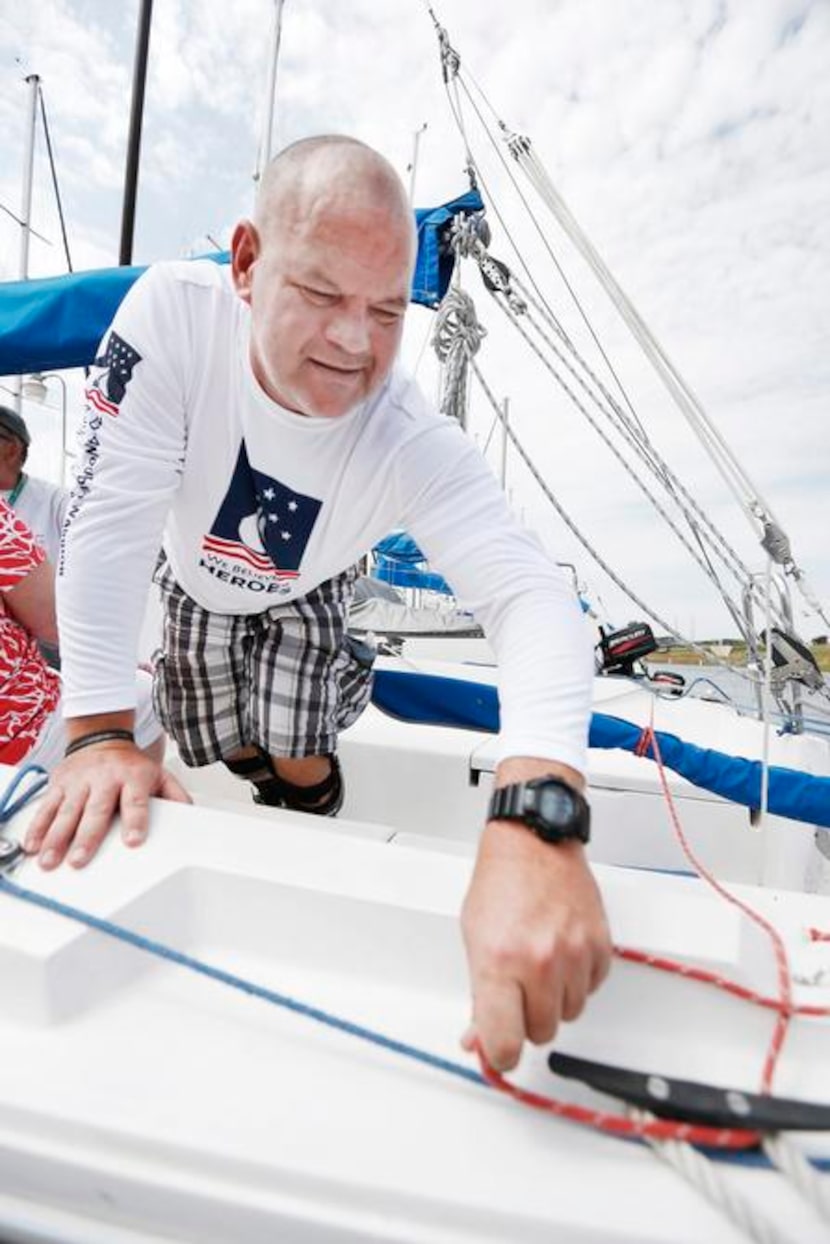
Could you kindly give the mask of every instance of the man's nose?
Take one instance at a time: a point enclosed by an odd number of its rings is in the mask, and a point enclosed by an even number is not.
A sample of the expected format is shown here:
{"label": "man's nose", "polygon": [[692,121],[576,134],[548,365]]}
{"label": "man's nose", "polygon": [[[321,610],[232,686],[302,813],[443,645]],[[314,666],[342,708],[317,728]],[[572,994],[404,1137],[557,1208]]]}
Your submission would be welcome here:
{"label": "man's nose", "polygon": [[326,338],[345,353],[355,356],[364,355],[370,352],[370,327],[365,309],[339,307],[334,309],[327,322],[326,331]]}

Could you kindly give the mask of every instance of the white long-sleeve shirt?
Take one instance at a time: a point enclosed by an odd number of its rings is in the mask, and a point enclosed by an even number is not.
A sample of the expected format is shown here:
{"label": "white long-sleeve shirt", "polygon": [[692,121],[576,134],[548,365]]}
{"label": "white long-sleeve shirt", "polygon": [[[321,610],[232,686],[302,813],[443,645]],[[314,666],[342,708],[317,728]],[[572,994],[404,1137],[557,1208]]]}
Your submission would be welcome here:
{"label": "white long-sleeve shirt", "polygon": [[337,418],[307,417],[288,411],[267,398],[252,374],[249,355],[249,309],[234,293],[228,270],[207,260],[156,264],[131,288],[103,342],[88,393],[84,467],[70,504],[58,588],[65,713],[71,717],[132,707],[135,657],[147,585],[161,543],[181,588],[208,610],[236,614],[258,613],[303,594],[349,566],[394,528],[404,527],[482,625],[497,655],[502,726],[499,755],[544,757],[584,770],[593,665],[590,643],[573,590],[560,570],[514,519],[487,464],[454,422],[431,411],[415,383],[396,367],[377,395]]}
{"label": "white long-sleeve shirt", "polygon": [[[27,474],[13,504],[14,512],[26,523],[54,567],[58,563],[61,535],[69,498],[66,490],[44,479]],[[0,496],[9,503],[15,490],[0,491]]]}

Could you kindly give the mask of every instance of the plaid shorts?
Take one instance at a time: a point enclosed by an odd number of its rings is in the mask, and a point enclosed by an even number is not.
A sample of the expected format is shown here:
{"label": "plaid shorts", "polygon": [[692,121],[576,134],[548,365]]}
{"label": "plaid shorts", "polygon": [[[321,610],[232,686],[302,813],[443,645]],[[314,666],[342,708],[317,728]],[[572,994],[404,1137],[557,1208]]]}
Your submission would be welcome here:
{"label": "plaid shorts", "polygon": [[180,588],[162,555],[153,578],[160,588],[164,614],[163,646],[155,668],[153,703],[165,729],[177,743],[183,762],[192,768],[214,763],[252,744],[277,757],[297,757],[335,753],[338,733],[352,723],[368,703],[371,691],[371,653],[347,635],[347,615],[357,573],[356,566],[319,585],[304,597],[252,615],[219,614],[203,609]]}

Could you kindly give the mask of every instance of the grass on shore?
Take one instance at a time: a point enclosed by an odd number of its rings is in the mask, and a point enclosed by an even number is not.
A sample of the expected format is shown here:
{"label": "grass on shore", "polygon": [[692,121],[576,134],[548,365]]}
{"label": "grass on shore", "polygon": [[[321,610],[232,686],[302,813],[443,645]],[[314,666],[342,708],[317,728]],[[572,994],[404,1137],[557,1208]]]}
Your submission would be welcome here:
{"label": "grass on shore", "polygon": [[[655,664],[701,665],[705,663],[704,658],[697,652],[685,646],[662,649],[646,658],[647,662]],[[722,659],[731,665],[740,666],[746,664],[746,644],[742,641],[735,641]],[[814,644],[810,646],[819,669],[826,673],[830,673],[830,644]],[[707,641],[701,641],[703,646],[708,646]]]}

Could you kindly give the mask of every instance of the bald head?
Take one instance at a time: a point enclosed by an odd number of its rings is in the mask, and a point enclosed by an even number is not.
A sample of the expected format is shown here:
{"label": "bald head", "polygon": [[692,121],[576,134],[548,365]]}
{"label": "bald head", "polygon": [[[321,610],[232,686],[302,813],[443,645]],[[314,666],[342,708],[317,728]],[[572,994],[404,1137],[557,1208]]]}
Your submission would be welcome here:
{"label": "bald head", "polygon": [[254,222],[264,241],[268,240],[284,226],[290,229],[297,222],[306,222],[324,213],[367,212],[376,217],[382,214],[407,233],[414,254],[416,240],[413,214],[403,185],[393,166],[377,151],[357,139],[339,135],[323,135],[300,140],[283,149],[268,165],[263,176],[256,204]]}
{"label": "bald head", "polygon": [[232,240],[232,275],[237,294],[250,308],[250,359],[254,377],[263,391],[284,408],[303,415],[334,417],[347,413],[378,390],[391,370],[401,338],[416,252],[415,221],[402,184],[391,165],[375,151],[357,140],[339,136],[324,136],[297,142],[278,155],[265,172],[253,221],[239,221]]}

